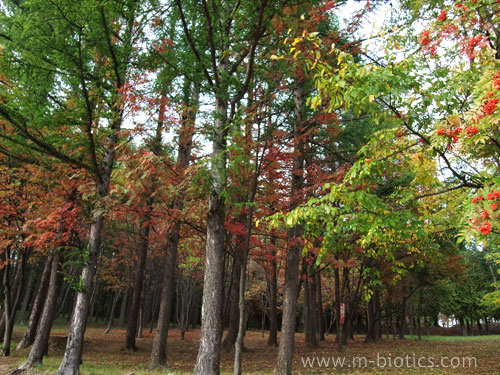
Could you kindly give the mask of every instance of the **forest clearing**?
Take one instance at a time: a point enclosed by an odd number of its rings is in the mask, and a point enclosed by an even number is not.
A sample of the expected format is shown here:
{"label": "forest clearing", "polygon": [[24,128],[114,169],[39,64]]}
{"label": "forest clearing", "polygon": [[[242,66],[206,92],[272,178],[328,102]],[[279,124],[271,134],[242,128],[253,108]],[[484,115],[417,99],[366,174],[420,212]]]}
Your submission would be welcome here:
{"label": "forest clearing", "polygon": [[186,374],[201,375],[362,373],[427,374],[499,374],[500,287],[500,0],[1,0],[0,15],[0,372],[15,374]]}
{"label": "forest clearing", "polygon": [[[403,342],[385,336],[382,342],[365,344],[363,336],[356,336],[343,353],[337,352],[333,341],[333,335],[328,337],[326,342],[319,348],[307,348],[303,335],[298,334],[296,340],[296,350],[294,356],[294,373],[307,375],[320,374],[380,374],[385,373],[402,375],[419,374],[498,374],[500,367],[498,363],[498,345],[499,335],[462,337],[438,336],[425,336],[420,340],[413,336]],[[145,332],[144,337],[138,341],[139,350],[135,352],[124,351],[122,343],[125,333],[124,329],[118,329],[106,334],[105,327],[88,327],[86,343],[81,371],[82,375],[121,375],[133,373],[137,375],[182,374],[191,374],[196,358],[200,330],[187,331],[184,341],[180,340],[180,333],[178,329],[172,329],[169,334],[170,353],[170,368],[155,371],[148,369],[147,365],[153,337],[149,332]],[[257,331],[249,331],[246,338],[246,346],[244,362],[245,373],[259,375],[271,373],[277,354],[277,348],[267,346],[266,339]],[[385,368],[377,368],[368,361],[377,359],[377,352],[380,358],[389,358],[404,357],[409,353],[411,365],[413,356],[422,357],[474,357],[477,361],[469,366],[445,369],[413,368],[390,366],[387,361]],[[56,323],[53,329],[53,335],[49,348],[49,354],[44,360],[44,365],[29,373],[34,375],[51,374],[55,372],[62,356],[67,332],[67,326]],[[345,358],[346,367],[353,362],[353,357],[366,357],[368,365],[357,369],[344,369],[334,368],[333,362],[327,367],[304,365],[303,358],[324,357],[327,356]],[[221,361],[221,374],[232,374],[233,356],[231,352],[223,351]],[[14,353],[5,369],[15,369],[27,354],[26,350]],[[22,330],[17,328],[14,334],[15,340],[21,337]]]}

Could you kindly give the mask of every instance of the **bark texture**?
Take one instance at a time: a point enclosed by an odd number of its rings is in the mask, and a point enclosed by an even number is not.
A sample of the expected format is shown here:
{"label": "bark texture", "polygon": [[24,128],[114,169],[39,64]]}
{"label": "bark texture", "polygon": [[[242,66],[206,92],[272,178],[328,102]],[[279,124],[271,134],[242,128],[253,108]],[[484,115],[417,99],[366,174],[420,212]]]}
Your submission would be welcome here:
{"label": "bark texture", "polygon": [[[298,291],[298,279],[301,247],[297,240],[299,239],[303,231],[301,226],[296,226],[287,232],[287,249],[285,271],[285,284],[283,300],[283,316],[277,363],[275,370],[275,375],[292,375],[292,364],[294,345],[294,338],[296,326],[296,310]],[[291,208],[294,208],[297,204],[298,195],[303,186],[303,176],[302,172],[304,161],[304,140],[302,136],[303,117],[304,97],[302,84],[298,82],[294,92],[295,106],[294,153],[291,190],[291,194],[293,202]]]}
{"label": "bark texture", "polygon": [[52,266],[52,254],[48,256],[44,266],[38,287],[26,330],[21,340],[17,345],[16,350],[20,350],[29,347],[34,342],[37,329],[43,309],[49,284]]}
{"label": "bark texture", "polygon": [[41,364],[44,356],[48,351],[49,338],[57,306],[57,302],[63,282],[63,275],[61,272],[61,255],[58,251],[54,251],[51,268],[50,281],[42,315],[37,330],[36,337],[27,360],[20,368],[22,370]]}

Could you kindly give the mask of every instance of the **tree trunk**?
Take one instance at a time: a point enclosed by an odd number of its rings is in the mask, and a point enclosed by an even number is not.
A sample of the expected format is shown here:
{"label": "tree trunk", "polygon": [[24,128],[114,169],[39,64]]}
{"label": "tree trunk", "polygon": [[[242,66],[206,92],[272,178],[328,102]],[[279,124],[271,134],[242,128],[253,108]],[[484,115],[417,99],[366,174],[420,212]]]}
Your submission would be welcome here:
{"label": "tree trunk", "polygon": [[[199,350],[194,370],[194,375],[218,375],[220,363],[220,348],[222,320],[223,279],[224,257],[224,249],[226,233],[225,228],[225,199],[223,195],[226,185],[226,147],[227,121],[227,104],[226,100],[227,88],[217,93],[216,98],[211,175],[212,179],[207,220],[206,254],[203,293],[201,334]],[[227,56],[219,65],[219,74],[225,76],[227,69]]]}
{"label": "tree trunk", "polygon": [[[92,222],[89,237],[89,258],[88,263],[84,264],[82,269],[81,280],[82,290],[78,291],[70,324],[68,338],[64,355],[58,371],[58,375],[79,375],[79,367],[83,351],[84,337],[88,315],[93,278],[96,271],[97,261],[97,256],[100,251],[101,237],[104,221],[104,214],[101,209],[96,209],[92,216]],[[106,186],[106,194],[108,189]]]}
{"label": "tree trunk", "polygon": [[406,322],[406,302],[408,301],[404,297],[401,305],[400,318],[400,326],[399,339],[403,339],[405,338]]}
{"label": "tree trunk", "polygon": [[[252,232],[253,218],[253,205],[250,205],[248,212],[244,217],[246,218],[245,233],[243,257],[240,273],[239,288],[239,320],[238,333],[235,345],[235,358],[234,362],[233,375],[241,375],[242,369],[242,356],[244,344],[243,342],[246,330],[246,326],[248,315],[246,309],[246,304],[245,295],[247,287],[247,267],[250,248],[250,241]],[[255,162],[255,168],[251,186],[251,191],[248,200],[249,204],[254,202],[257,190],[258,176],[258,159]],[[246,131],[247,134],[250,138],[250,131]]]}
{"label": "tree trunk", "polygon": [[41,364],[44,356],[48,351],[48,347],[50,334],[57,307],[57,302],[63,282],[63,275],[61,271],[61,255],[56,249],[53,253],[53,257],[48,291],[43,311],[37,330],[36,337],[27,360],[19,369],[25,370],[26,369]]}
{"label": "tree trunk", "polygon": [[304,295],[305,329],[306,343],[309,348],[314,348],[318,347],[317,332],[317,323],[318,319],[317,315],[316,298],[316,289],[315,284],[314,271],[312,267],[305,262],[304,273],[305,277],[304,288]]}
{"label": "tree trunk", "polygon": [[121,305],[120,310],[120,314],[118,326],[122,328],[126,320],[127,301],[128,301],[129,290],[128,287],[125,291],[125,292],[122,297]]}
{"label": "tree trunk", "polygon": [[270,293],[270,301],[269,305],[270,311],[269,318],[270,316],[270,323],[268,343],[269,346],[278,346],[277,333],[278,328],[277,299],[277,272],[276,251],[275,247],[276,243],[276,239],[273,235],[271,238],[271,242],[273,246],[272,253],[273,257],[271,263],[271,273],[268,277],[268,286]]}
{"label": "tree trunk", "polygon": [[3,320],[3,342],[2,355],[6,356],[10,356],[10,339],[11,333],[9,332],[10,322],[12,319],[12,304],[10,272],[12,267],[10,263],[11,253],[10,247],[7,247],[5,251],[5,263],[3,275],[3,285],[4,299],[3,303],[4,307]]}
{"label": "tree trunk", "polygon": [[120,289],[116,289],[115,292],[110,311],[108,317],[108,322],[107,327],[105,332],[106,334],[109,333],[111,328],[113,324],[114,313],[118,299],[120,295]]}
{"label": "tree trunk", "polygon": [[[15,320],[16,311],[19,305],[21,297],[21,293],[24,285],[24,278],[26,263],[30,250],[28,249],[24,249],[21,260],[18,260],[17,268],[14,280],[14,284],[12,288],[10,287],[9,272],[10,265],[7,265],[4,275],[4,290],[5,300],[4,302],[5,328],[3,339],[2,355],[9,356],[12,336]],[[10,259],[10,249],[7,249],[6,259]]]}
{"label": "tree trunk", "polygon": [[382,338],[382,313],[380,301],[380,290],[376,289],[373,296],[374,300],[375,324],[375,339],[377,340],[381,340]]}
{"label": "tree trunk", "polygon": [[[151,354],[150,369],[166,366],[166,349],[169,325],[171,315],[177,254],[181,224],[181,220],[176,220],[173,225],[167,237],[166,254],[160,298],[160,305],[158,317],[157,331],[154,340]],[[194,132],[194,124],[196,117],[199,99],[199,87],[196,85],[191,88],[192,93],[185,95],[186,107],[183,117],[181,134],[179,136],[179,145],[177,163],[180,175],[188,167],[191,159],[192,140]],[[182,190],[174,200],[173,205],[173,209],[179,212],[183,209],[184,192]]]}
{"label": "tree trunk", "polygon": [[[303,231],[302,226],[296,226],[288,230],[287,237],[287,248],[285,271],[285,283],[283,301],[283,314],[281,336],[278,352],[278,357],[275,372],[276,375],[291,375],[294,345],[294,338],[296,326],[296,309],[298,293],[298,278],[301,246],[298,241]],[[302,136],[304,97],[302,83],[298,82],[294,91],[295,107],[294,142],[294,152],[292,176],[291,193],[292,200],[291,209],[295,208],[303,185],[303,176],[302,172],[304,161],[304,141]]]}
{"label": "tree trunk", "polygon": [[24,325],[24,321],[29,302],[31,298],[32,291],[35,277],[34,276],[35,273],[33,269],[29,274],[27,285],[25,289],[23,298],[20,311],[19,314],[18,324],[20,325]]}
{"label": "tree trunk", "polygon": [[52,266],[52,254],[48,256],[43,269],[35,299],[31,311],[27,327],[25,332],[21,340],[17,345],[16,350],[20,350],[28,347],[34,342],[37,329],[44,306],[47,290],[49,285]]}
{"label": "tree trunk", "polygon": [[318,321],[318,341],[325,341],[325,326],[326,328],[325,319],[325,315],[323,311],[322,293],[322,289],[320,269],[315,272],[316,294],[317,317]]}
{"label": "tree trunk", "polygon": [[151,225],[151,213],[153,201],[151,197],[148,199],[145,217],[140,222],[140,238],[138,248],[138,258],[132,295],[132,299],[127,322],[127,328],[125,342],[125,349],[136,351],[136,338],[142,292],[143,291],[144,277],[147,257],[147,253],[149,245],[149,236]]}
{"label": "tree trunk", "polygon": [[222,346],[226,351],[233,351],[238,334],[239,320],[239,293],[241,268],[243,260],[243,249],[236,249],[235,251],[233,264],[231,288],[230,287],[229,310],[229,315],[228,330],[226,336],[223,341]]}
{"label": "tree trunk", "polygon": [[365,339],[365,342],[370,342],[375,341],[375,313],[374,309],[373,294],[370,300],[366,302],[366,319],[367,331]]}
{"label": "tree trunk", "polygon": [[340,283],[340,271],[338,267],[335,267],[334,271],[335,285],[335,304],[336,326],[336,342],[338,345],[338,350],[341,350],[342,323],[341,322],[341,306],[342,300],[341,302]]}

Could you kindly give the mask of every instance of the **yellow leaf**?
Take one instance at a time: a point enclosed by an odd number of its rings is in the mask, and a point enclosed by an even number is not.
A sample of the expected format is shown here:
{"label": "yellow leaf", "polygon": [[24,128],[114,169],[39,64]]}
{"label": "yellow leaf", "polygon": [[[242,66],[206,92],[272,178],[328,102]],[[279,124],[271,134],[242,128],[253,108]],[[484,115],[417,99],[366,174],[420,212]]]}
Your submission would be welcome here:
{"label": "yellow leaf", "polygon": [[375,96],[374,95],[370,95],[369,98],[369,102],[373,102],[375,100]]}

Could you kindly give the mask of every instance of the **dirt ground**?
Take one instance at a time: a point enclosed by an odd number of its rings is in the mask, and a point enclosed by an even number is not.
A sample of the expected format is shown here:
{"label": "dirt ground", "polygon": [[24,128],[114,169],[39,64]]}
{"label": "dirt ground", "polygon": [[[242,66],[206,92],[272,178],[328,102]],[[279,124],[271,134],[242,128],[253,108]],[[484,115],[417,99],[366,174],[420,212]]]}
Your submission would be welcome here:
{"label": "dirt ground", "polygon": [[[294,358],[294,374],[377,374],[381,373],[404,374],[500,374],[500,336],[476,336],[467,338],[455,337],[425,337],[420,341],[414,338],[399,341],[384,337],[383,341],[375,343],[364,343],[363,336],[357,336],[349,344],[342,353],[337,352],[333,334],[328,337],[319,348],[306,348],[302,334],[297,334]],[[87,330],[85,350],[83,358],[82,375],[91,374],[150,374],[148,366],[153,334],[145,331],[142,338],[137,339],[138,352],[126,351],[123,347],[125,331],[120,329],[114,329],[107,335],[102,327],[92,327]],[[187,331],[183,342],[177,329],[170,329],[167,351],[168,371],[156,372],[160,374],[179,374],[190,373],[193,369],[197,354],[200,330]],[[277,348],[267,346],[267,337],[262,337],[260,332],[249,331],[246,337],[243,369],[245,374],[271,374],[277,358]],[[49,356],[44,361],[44,366],[38,369],[39,373],[54,373],[64,351],[67,333],[65,325],[58,325],[53,330],[49,350]],[[14,351],[10,359],[0,358],[0,374],[6,374],[28,356],[29,348],[20,352]],[[221,369],[223,373],[232,373],[233,353],[222,351]],[[20,338],[23,331],[22,327],[15,327],[15,344]],[[430,369],[429,357],[438,364]],[[421,363],[427,367],[419,367],[416,361],[423,356]],[[441,358],[445,358],[444,366],[439,365]],[[475,358],[473,363],[469,364],[467,358]],[[342,369],[339,361],[345,357]]]}

